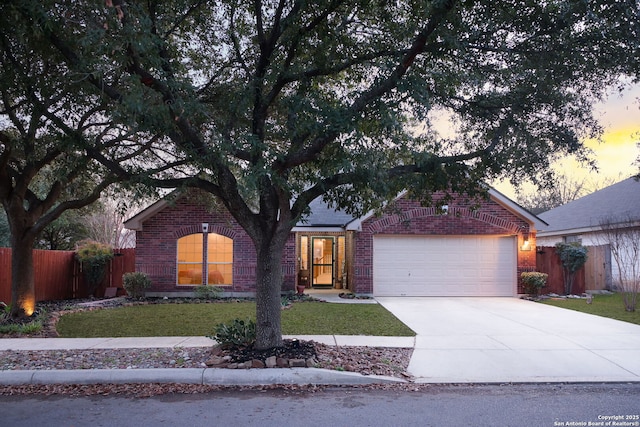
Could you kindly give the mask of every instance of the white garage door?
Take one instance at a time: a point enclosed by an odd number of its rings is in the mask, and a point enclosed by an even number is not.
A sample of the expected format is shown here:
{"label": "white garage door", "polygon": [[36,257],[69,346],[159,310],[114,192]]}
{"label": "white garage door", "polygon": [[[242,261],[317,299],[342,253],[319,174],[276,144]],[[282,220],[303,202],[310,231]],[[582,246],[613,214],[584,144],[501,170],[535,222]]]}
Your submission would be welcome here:
{"label": "white garage door", "polygon": [[516,294],[516,237],[474,236],[444,236],[440,237],[410,236],[375,236],[374,241],[373,291],[376,296],[512,296]]}

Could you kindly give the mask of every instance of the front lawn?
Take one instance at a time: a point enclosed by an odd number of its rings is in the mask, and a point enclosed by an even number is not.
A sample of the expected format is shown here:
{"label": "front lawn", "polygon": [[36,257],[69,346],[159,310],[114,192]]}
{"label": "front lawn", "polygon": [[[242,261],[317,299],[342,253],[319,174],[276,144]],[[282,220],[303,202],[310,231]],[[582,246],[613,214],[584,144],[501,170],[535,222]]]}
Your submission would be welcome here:
{"label": "front lawn", "polygon": [[629,312],[625,311],[622,294],[616,293],[609,295],[594,295],[593,300],[591,304],[587,304],[585,299],[550,299],[542,301],[543,303],[555,306],[610,318],[636,324],[640,324],[640,303],[635,312]]}
{"label": "front lawn", "polygon": [[[104,309],[62,315],[56,327],[59,335],[66,338],[158,336],[207,336],[213,333],[215,325],[229,322],[236,318],[242,319],[251,318],[255,320],[255,302],[221,302],[217,303],[150,304]],[[282,331],[284,335],[359,335],[382,336],[415,336],[414,332],[383,307],[377,304],[337,304],[318,302],[298,302],[282,312]]]}

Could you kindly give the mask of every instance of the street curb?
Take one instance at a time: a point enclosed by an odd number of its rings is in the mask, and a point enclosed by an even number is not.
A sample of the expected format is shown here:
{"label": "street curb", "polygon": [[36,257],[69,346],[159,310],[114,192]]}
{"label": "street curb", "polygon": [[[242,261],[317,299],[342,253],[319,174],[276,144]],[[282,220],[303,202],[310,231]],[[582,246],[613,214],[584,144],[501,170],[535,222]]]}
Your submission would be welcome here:
{"label": "street curb", "polygon": [[168,369],[113,369],[81,370],[34,370],[0,371],[0,385],[7,386],[33,385],[72,384],[88,385],[93,384],[126,384],[165,383],[232,386],[293,384],[302,385],[350,385],[406,383],[403,379],[385,376],[366,376],[358,373],[337,371],[315,368],[244,369],[238,370],[215,368],[170,368]]}
{"label": "street curb", "polygon": [[259,385],[282,384],[296,384],[301,385],[305,384],[326,385],[352,385],[398,383],[406,383],[402,379],[386,376],[364,375],[358,373],[330,370],[318,368],[279,368],[277,369],[259,369],[241,370],[219,369],[206,369],[203,375],[203,383],[210,385]]}

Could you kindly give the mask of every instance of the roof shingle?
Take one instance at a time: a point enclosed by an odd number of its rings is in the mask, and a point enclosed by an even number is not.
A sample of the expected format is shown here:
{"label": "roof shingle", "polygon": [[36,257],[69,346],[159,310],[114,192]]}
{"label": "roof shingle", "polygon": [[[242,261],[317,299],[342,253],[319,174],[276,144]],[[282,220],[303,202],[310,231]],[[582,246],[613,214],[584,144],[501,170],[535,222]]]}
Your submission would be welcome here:
{"label": "roof shingle", "polygon": [[542,233],[547,233],[593,227],[597,227],[604,221],[612,220],[617,221],[632,219],[633,220],[640,220],[640,182],[634,178],[629,178],[620,182],[538,215],[543,220],[550,225],[543,229]]}

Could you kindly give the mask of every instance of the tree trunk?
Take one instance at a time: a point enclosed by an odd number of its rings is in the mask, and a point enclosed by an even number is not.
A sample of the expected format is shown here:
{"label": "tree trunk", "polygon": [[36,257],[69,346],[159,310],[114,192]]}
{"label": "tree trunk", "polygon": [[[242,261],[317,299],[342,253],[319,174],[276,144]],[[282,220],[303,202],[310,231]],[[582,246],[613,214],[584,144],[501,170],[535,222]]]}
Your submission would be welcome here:
{"label": "tree trunk", "polygon": [[261,244],[257,246],[256,287],[256,339],[255,348],[261,350],[283,346],[281,328],[281,291],[283,278],[282,269],[282,257],[287,239],[288,233],[279,232],[280,234],[267,239]]}
{"label": "tree trunk", "polygon": [[571,272],[568,268],[563,268],[564,286],[565,295],[570,295],[572,294],[573,284],[575,277],[576,273],[575,272]]}
{"label": "tree trunk", "polygon": [[632,291],[623,291],[623,300],[625,307],[625,311],[630,312],[635,312],[637,303],[638,292],[639,291],[636,290]]}
{"label": "tree trunk", "polygon": [[26,317],[32,315],[35,309],[34,265],[33,264],[33,240],[29,238],[12,237],[12,256],[11,263],[12,267],[11,290],[11,317],[16,318]]}

